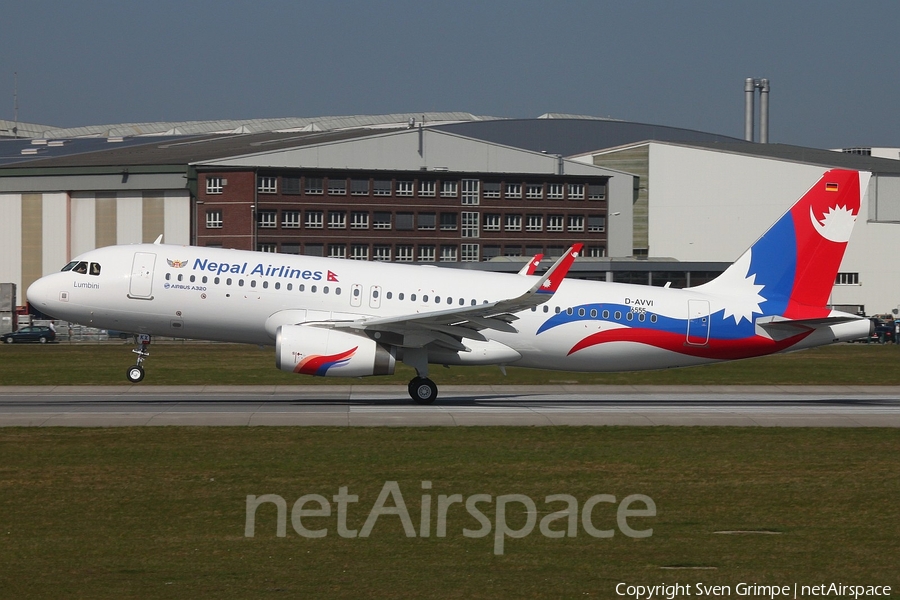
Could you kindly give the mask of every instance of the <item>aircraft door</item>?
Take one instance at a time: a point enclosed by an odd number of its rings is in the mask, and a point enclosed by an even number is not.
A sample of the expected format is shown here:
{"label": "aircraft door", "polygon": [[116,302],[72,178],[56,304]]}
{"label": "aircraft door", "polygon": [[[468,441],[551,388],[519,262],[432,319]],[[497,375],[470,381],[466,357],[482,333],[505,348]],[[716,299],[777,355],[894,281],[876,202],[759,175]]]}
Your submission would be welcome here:
{"label": "aircraft door", "polygon": [[688,300],[689,310],[686,342],[690,345],[697,345],[702,346],[707,344],[710,336],[710,315],[709,302],[705,300]]}
{"label": "aircraft door", "polygon": [[374,285],[370,287],[370,293],[369,304],[370,308],[380,308],[381,300],[381,286]]}
{"label": "aircraft door", "polygon": [[152,286],[156,255],[157,254],[144,252],[135,252],[133,260],[132,270],[128,297],[134,299],[143,299],[152,300]]}

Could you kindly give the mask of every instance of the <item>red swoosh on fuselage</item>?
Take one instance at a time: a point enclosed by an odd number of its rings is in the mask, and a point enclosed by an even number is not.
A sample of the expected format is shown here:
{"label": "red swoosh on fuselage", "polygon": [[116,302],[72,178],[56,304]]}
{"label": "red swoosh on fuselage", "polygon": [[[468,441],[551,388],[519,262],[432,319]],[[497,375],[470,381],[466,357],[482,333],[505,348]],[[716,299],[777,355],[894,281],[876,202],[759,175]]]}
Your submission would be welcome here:
{"label": "red swoosh on fuselage", "polygon": [[567,353],[569,355],[592,346],[612,342],[633,342],[647,345],[689,356],[718,360],[730,360],[762,356],[785,350],[808,336],[812,330],[778,341],[759,336],[729,340],[710,339],[705,345],[687,345],[685,335],[645,329],[617,328],[592,334],[579,342]]}

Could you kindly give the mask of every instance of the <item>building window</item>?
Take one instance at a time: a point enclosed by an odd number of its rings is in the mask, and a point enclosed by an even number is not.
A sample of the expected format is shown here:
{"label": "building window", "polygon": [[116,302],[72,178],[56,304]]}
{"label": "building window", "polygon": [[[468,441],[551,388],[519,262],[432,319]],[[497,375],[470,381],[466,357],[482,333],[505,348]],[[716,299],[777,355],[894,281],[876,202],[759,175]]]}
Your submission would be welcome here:
{"label": "building window", "polygon": [[314,244],[308,243],[304,245],[304,249],[303,254],[307,256],[313,256],[320,257],[324,256],[324,248],[323,244]]}
{"label": "building window", "polygon": [[547,232],[559,232],[563,231],[563,227],[564,219],[563,215],[548,215],[547,220]]}
{"label": "building window", "polygon": [[588,200],[604,200],[606,197],[606,185],[588,185]]}
{"label": "building window", "polygon": [[518,183],[507,183],[505,187],[505,198],[522,198],[522,185]]}
{"label": "building window", "polygon": [[369,194],[369,179],[351,179],[351,195],[356,196],[365,196]]}
{"label": "building window", "polygon": [[319,195],[323,194],[324,188],[324,180],[321,178],[313,178],[307,177],[305,181],[305,193],[309,195]]}
{"label": "building window", "polygon": [[477,262],[479,259],[479,244],[461,244],[461,258],[463,262]]}
{"label": "building window", "polygon": [[223,193],[223,187],[225,184],[225,180],[221,177],[207,177],[206,182],[206,194],[219,194]]}
{"label": "building window", "polygon": [[522,227],[522,215],[518,214],[507,214],[505,217],[505,231],[521,231]]}
{"label": "building window", "polygon": [[568,184],[568,200],[584,200],[584,184]]}
{"label": "building window", "polygon": [[402,196],[406,197],[413,196],[414,192],[414,181],[396,181],[396,196]]}
{"label": "building window", "polygon": [[300,211],[282,211],[282,228],[300,228]]}
{"label": "building window", "polygon": [[441,191],[440,193],[441,197],[451,197],[455,198],[458,194],[458,181],[441,181]]}
{"label": "building window", "polygon": [[584,217],[581,215],[569,215],[567,225],[568,231],[573,232],[580,232],[584,231]]}
{"label": "building window", "polygon": [[347,179],[335,179],[329,178],[328,183],[328,195],[346,195],[347,191]]}
{"label": "building window", "polygon": [[432,180],[419,181],[419,197],[435,197],[436,193],[436,182]]}
{"label": "building window", "polygon": [[220,210],[206,210],[206,228],[212,229],[213,228],[222,228],[223,224],[222,211]]}
{"label": "building window", "polygon": [[435,262],[435,245],[419,245],[418,250],[418,262]]}
{"label": "building window", "polygon": [[261,243],[257,245],[257,250],[261,252],[276,253],[276,244],[272,243]]}
{"label": "building window", "polygon": [[328,244],[328,258],[346,258],[346,244]]}
{"label": "building window", "polygon": [[436,226],[436,213],[419,213],[417,217],[417,224],[419,230],[435,230]]}
{"label": "building window", "polygon": [[282,192],[285,194],[299,194],[301,190],[300,185],[300,177],[282,177]]}
{"label": "building window", "polygon": [[440,252],[440,262],[456,262],[458,259],[458,248],[454,245],[442,245]]}
{"label": "building window", "polygon": [[258,176],[258,193],[271,194],[277,193],[277,177],[263,176]]}
{"label": "building window", "polygon": [[835,281],[835,285],[859,285],[859,273],[844,272],[842,273],[838,273]]}
{"label": "building window", "polygon": [[375,212],[373,216],[373,228],[380,230],[387,230],[391,229],[391,213],[387,212]]}
{"label": "building window", "polygon": [[479,237],[479,212],[461,212],[461,237],[466,238],[475,238]]}
{"label": "building window", "polygon": [[588,232],[605,232],[605,223],[606,219],[605,216],[588,216]]}
{"label": "building window", "polygon": [[522,247],[517,245],[506,245],[504,248],[504,256],[511,257],[522,257]]}
{"label": "building window", "polygon": [[534,232],[543,230],[543,215],[528,215],[526,222],[526,231]]}
{"label": "building window", "polygon": [[329,211],[328,216],[328,229],[346,229],[346,212],[342,211]]}
{"label": "building window", "polygon": [[547,185],[547,199],[552,200],[562,200],[564,196],[563,197],[563,192],[564,188],[563,184],[557,183],[552,183]]}
{"label": "building window", "polygon": [[319,229],[323,228],[323,211],[306,211],[305,216],[305,228],[310,229]]}
{"label": "building window", "polygon": [[296,243],[282,243],[281,246],[281,253],[286,254],[300,255],[300,245]]}
{"label": "building window", "polygon": [[481,261],[488,261],[496,257],[500,256],[501,249],[499,245],[486,245],[482,249]]}
{"label": "building window", "polygon": [[376,261],[391,261],[391,247],[387,245],[375,245],[373,249],[373,259]]}
{"label": "building window", "polygon": [[479,205],[480,203],[479,189],[480,185],[480,181],[476,179],[464,179],[462,182],[462,188],[461,205]]}
{"label": "building window", "polygon": [[350,258],[354,260],[368,260],[369,256],[369,246],[366,244],[352,244]]}
{"label": "building window", "polygon": [[587,246],[584,250],[582,254],[584,257],[593,258],[601,258],[605,256],[605,247],[601,246]]}
{"label": "building window", "polygon": [[351,212],[351,229],[369,229],[369,212]]}
{"label": "building window", "polygon": [[413,245],[396,245],[396,262],[411,262],[413,259]]}
{"label": "building window", "polygon": [[395,216],[395,229],[399,231],[412,231],[414,228],[414,217],[413,213],[397,213]]}
{"label": "building window", "polygon": [[543,184],[526,184],[526,199],[535,200],[543,199]]}
{"label": "building window", "polygon": [[483,198],[490,199],[501,198],[501,184],[498,182],[483,182]]}
{"label": "building window", "polygon": [[260,228],[275,228],[277,225],[277,213],[274,211],[259,211],[257,217],[257,223]]}
{"label": "building window", "polygon": [[485,214],[483,227],[484,231],[501,231],[501,214]]}
{"label": "building window", "polygon": [[389,180],[375,180],[374,183],[373,196],[390,196],[392,192],[392,182]]}
{"label": "building window", "polygon": [[457,230],[458,226],[458,213],[440,213],[440,229],[443,231],[453,231]]}

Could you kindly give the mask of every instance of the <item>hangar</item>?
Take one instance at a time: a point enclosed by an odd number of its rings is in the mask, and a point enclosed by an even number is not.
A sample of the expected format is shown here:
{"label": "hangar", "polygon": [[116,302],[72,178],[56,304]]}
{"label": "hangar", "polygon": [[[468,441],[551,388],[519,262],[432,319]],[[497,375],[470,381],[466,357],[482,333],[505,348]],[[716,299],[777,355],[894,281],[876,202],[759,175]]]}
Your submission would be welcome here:
{"label": "hangar", "polygon": [[151,241],[163,232],[167,241],[373,260],[432,262],[464,268],[517,269],[516,257],[559,253],[570,241],[588,241],[589,259],[576,264],[576,276],[662,285],[696,285],[714,275],[746,249],[826,168],[839,167],[873,171],[867,198],[834,291],[833,303],[845,310],[879,313],[896,309],[900,300],[900,274],[891,257],[891,241],[900,231],[900,161],[871,157],[857,148],[845,153],[773,144],[756,144],[725,136],[662,126],[565,115],[546,115],[538,119],[501,119],[451,113],[319,119],[147,124],[53,131],[32,125],[31,130],[62,137],[0,142],[0,250],[0,280],[19,284],[19,302],[28,283],[82,251],[107,244]]}

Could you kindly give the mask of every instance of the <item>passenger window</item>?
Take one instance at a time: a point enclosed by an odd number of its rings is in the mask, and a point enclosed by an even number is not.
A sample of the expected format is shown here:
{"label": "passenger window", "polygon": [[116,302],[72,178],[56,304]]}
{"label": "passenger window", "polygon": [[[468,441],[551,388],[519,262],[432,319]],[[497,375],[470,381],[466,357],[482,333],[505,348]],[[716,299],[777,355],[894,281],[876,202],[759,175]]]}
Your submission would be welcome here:
{"label": "passenger window", "polygon": [[592,319],[595,319],[597,317],[598,313],[599,312],[595,309],[593,309],[590,311],[590,315]]}
{"label": "passenger window", "polygon": [[340,289],[339,287],[335,289],[335,295],[341,295],[341,287]]}
{"label": "passenger window", "polygon": [[416,301],[416,294],[411,294],[410,296],[410,300],[414,302]]}
{"label": "passenger window", "polygon": [[183,274],[178,274],[177,279],[179,282],[183,280]]}
{"label": "passenger window", "polygon": [[300,292],[304,292],[305,290],[305,284],[299,284],[298,287],[298,291]]}
{"label": "passenger window", "polygon": [[257,283],[256,280],[251,280],[250,282],[250,286],[251,288],[255,288]]}
{"label": "passenger window", "polygon": [[398,300],[400,300],[400,301],[404,300],[404,292],[403,294],[402,292],[398,294]]}
{"label": "passenger window", "polygon": [[391,298],[392,300],[392,292],[388,291],[387,293],[386,291],[386,299],[390,300]]}
{"label": "passenger window", "polygon": [[[241,288],[244,284],[244,280],[243,279],[239,279],[238,282],[238,284]],[[179,278],[180,280],[180,275]]]}
{"label": "passenger window", "polygon": [[602,313],[602,318],[605,320],[609,319],[609,316],[610,314],[608,310],[604,310]]}
{"label": "passenger window", "polygon": [[191,283],[195,282],[196,278],[195,279],[195,275],[191,275],[189,279]]}
{"label": "passenger window", "polygon": [[202,278],[202,283],[205,284],[208,282],[208,277],[204,275]]}
{"label": "passenger window", "polygon": [[580,317],[584,317],[586,313],[584,308],[580,308],[578,311],[578,316]]}
{"label": "passenger window", "polygon": [[626,320],[628,321],[632,321],[634,317],[634,313],[630,312],[626,313]]}
{"label": "passenger window", "polygon": [[561,312],[561,308],[557,306],[556,308],[555,306],[555,314],[559,314]]}
{"label": "passenger window", "polygon": [[656,323],[657,321],[657,315],[653,314],[652,313],[650,319],[651,323]]}
{"label": "passenger window", "polygon": [[312,285],[310,289],[310,290],[312,293],[316,293],[317,289],[317,286],[313,285]]}
{"label": "passenger window", "polygon": [[324,286],[323,288],[323,292],[324,294],[328,294],[329,292],[329,288],[328,286]]}
{"label": "passenger window", "polygon": [[165,276],[165,280],[169,281],[171,278],[171,273],[166,273]]}
{"label": "passenger window", "polygon": [[277,291],[278,290],[282,287],[281,286],[280,282],[275,282],[274,287]]}
{"label": "passenger window", "polygon": [[614,317],[616,321],[621,320],[621,315],[622,317],[621,311],[617,311],[614,313]]}
{"label": "passenger window", "polygon": [[214,283],[214,284],[218,285],[220,282],[221,281],[219,277],[215,277],[213,281]]}
{"label": "passenger window", "polygon": [[428,295],[423,295],[423,302],[428,302]]}
{"label": "passenger window", "polygon": [[292,289],[292,283],[288,283],[286,287],[287,291],[291,291]]}
{"label": "passenger window", "polygon": [[263,281],[262,287],[265,289],[269,288],[268,287],[268,281]]}

